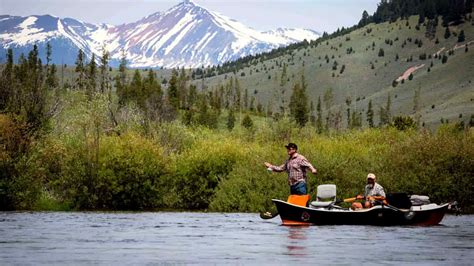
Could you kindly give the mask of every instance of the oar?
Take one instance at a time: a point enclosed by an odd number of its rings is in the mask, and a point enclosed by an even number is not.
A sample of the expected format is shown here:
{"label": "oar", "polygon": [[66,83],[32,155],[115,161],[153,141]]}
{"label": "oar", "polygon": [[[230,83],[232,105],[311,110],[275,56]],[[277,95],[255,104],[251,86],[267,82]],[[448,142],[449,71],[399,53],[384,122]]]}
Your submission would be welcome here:
{"label": "oar", "polygon": [[268,212],[264,212],[260,213],[260,217],[263,219],[271,219],[279,215],[278,211],[271,213],[273,212],[266,211]]}

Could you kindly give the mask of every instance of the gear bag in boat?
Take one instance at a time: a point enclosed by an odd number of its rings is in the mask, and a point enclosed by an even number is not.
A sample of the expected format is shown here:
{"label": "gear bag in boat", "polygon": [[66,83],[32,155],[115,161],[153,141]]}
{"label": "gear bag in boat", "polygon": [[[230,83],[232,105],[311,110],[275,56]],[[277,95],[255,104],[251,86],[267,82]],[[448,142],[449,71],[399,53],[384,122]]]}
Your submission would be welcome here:
{"label": "gear bag in boat", "polygon": [[386,199],[388,202],[388,204],[400,209],[410,209],[412,205],[412,201],[411,203],[410,198],[406,193],[388,193],[386,197]]}

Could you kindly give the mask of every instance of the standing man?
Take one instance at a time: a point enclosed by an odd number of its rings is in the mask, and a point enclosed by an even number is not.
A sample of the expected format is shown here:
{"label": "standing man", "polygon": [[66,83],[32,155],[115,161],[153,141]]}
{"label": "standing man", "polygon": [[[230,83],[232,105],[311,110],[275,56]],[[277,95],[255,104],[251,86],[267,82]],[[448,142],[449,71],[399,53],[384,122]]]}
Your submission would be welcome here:
{"label": "standing man", "polygon": [[309,161],[303,156],[297,153],[297,145],[293,143],[289,143],[288,145],[285,145],[289,158],[285,163],[280,166],[276,166],[271,164],[267,162],[264,163],[267,168],[272,171],[279,172],[287,171],[288,175],[288,183],[290,186],[290,195],[307,195],[307,177],[306,170],[309,169],[314,175],[318,172]]}

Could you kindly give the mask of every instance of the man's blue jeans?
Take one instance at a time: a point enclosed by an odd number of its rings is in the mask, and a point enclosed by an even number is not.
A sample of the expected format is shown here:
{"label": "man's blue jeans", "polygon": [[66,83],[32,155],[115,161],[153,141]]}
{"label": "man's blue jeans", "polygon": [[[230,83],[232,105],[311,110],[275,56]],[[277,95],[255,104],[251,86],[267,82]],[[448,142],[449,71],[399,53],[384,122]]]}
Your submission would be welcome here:
{"label": "man's blue jeans", "polygon": [[290,194],[293,195],[306,195],[307,193],[307,187],[305,182],[300,182],[295,184],[291,186],[290,187]]}

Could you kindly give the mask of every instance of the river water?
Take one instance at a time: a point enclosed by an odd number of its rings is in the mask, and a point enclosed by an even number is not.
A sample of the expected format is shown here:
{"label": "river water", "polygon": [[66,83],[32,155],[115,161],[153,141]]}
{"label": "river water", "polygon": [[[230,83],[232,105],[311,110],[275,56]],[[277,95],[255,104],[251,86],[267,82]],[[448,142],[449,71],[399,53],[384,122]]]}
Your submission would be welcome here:
{"label": "river water", "polygon": [[269,220],[263,220],[256,214],[186,213],[173,213],[161,212],[157,213],[39,212],[0,212],[0,265],[23,264],[162,264],[292,264],[296,263],[311,264],[406,264],[474,265],[474,216],[446,216],[440,226],[426,227],[325,226],[291,227],[281,226],[279,217]]}

